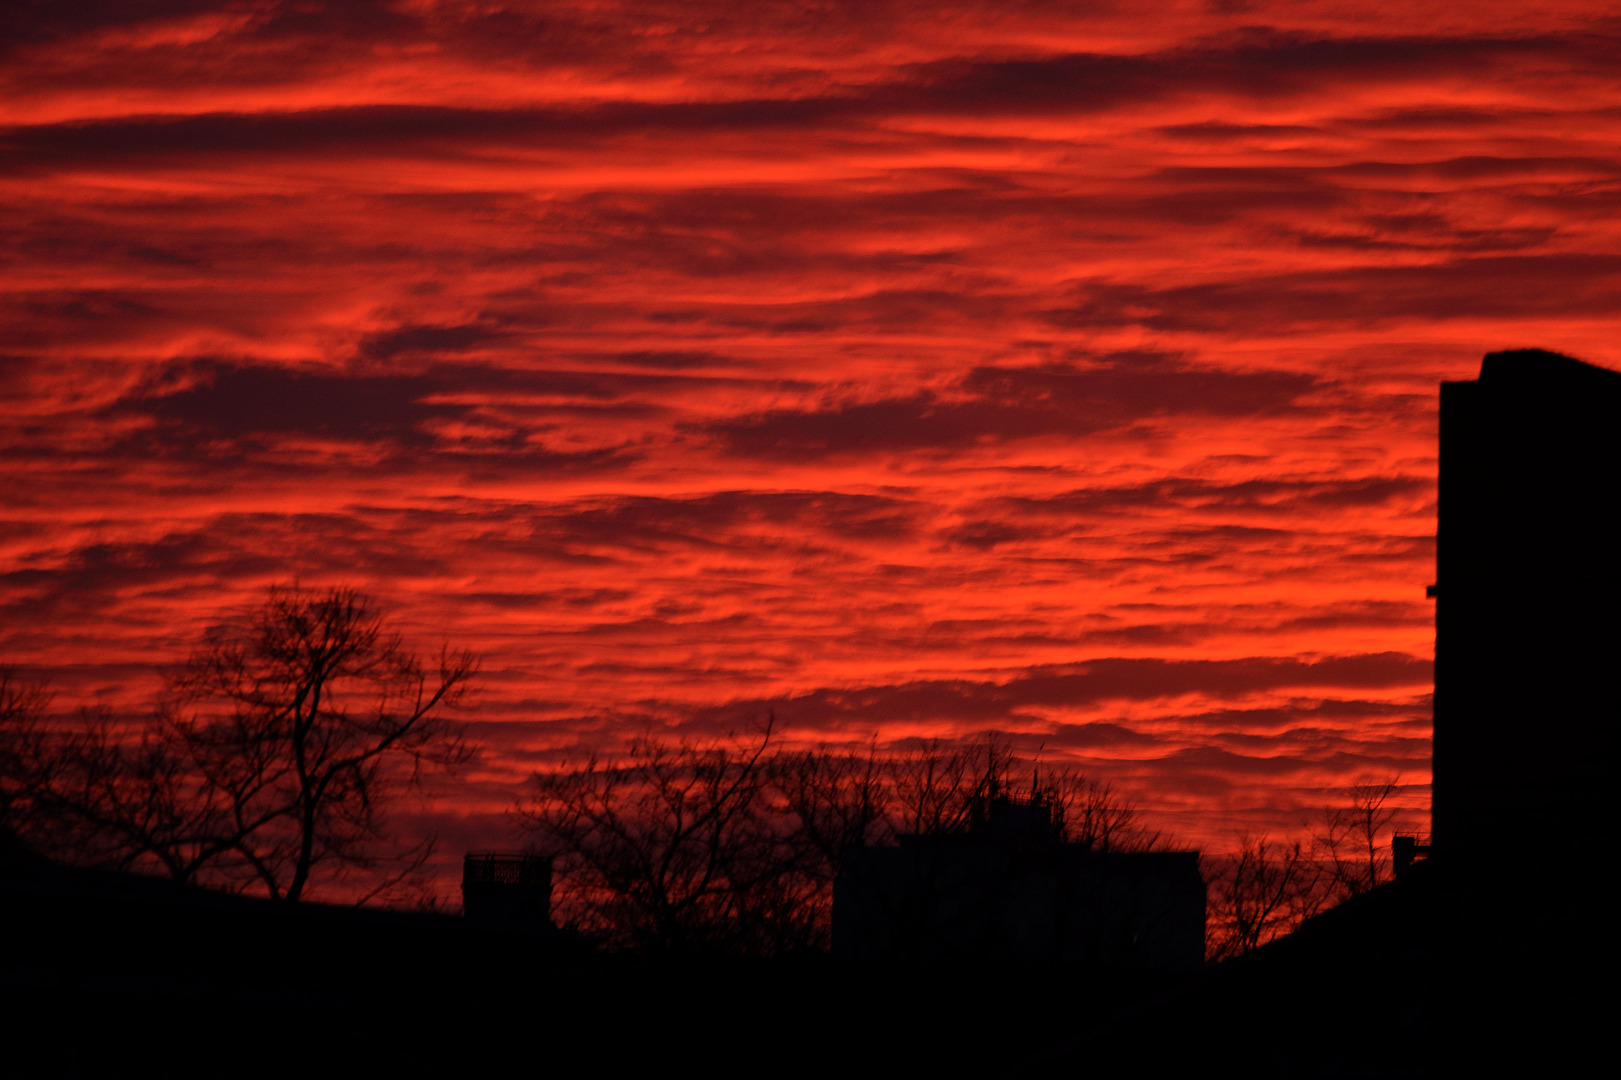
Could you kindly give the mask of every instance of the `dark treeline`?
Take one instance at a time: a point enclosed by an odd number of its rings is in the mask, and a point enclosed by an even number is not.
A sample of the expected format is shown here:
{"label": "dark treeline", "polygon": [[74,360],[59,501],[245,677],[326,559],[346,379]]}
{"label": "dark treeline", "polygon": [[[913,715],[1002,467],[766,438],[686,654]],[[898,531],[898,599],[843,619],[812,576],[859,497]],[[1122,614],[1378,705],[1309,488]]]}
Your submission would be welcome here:
{"label": "dark treeline", "polygon": [[649,738],[634,741],[622,757],[536,774],[520,807],[521,818],[537,849],[554,859],[554,909],[561,920],[616,947],[770,955],[825,949],[829,944],[833,882],[848,850],[858,846],[895,843],[901,835],[935,836],[967,832],[995,797],[1039,804],[1047,813],[1053,839],[1100,851],[1147,850],[1162,843],[1159,836],[1138,829],[1134,807],[1105,783],[1020,757],[993,734],[963,746],[934,743],[903,751],[777,748],[768,725],[755,740],[672,744]]}
{"label": "dark treeline", "polygon": [[[47,690],[0,669],[0,830],[38,852],[75,865],[160,874],[188,884],[289,902],[314,897],[421,904],[435,900],[425,873],[434,838],[401,839],[389,812],[427,769],[455,770],[472,752],[450,711],[469,692],[479,664],[471,654],[444,649],[428,662],[409,650],[369,597],[352,589],[313,591],[279,586],[261,604],[208,631],[141,718],[91,708],[70,716],[52,708]],[[636,738],[620,753],[536,773],[515,805],[529,848],[554,859],[553,919],[613,949],[773,957],[828,949],[834,879],[851,848],[968,832],[997,797],[1039,805],[1052,840],[1100,852],[1165,849],[1169,841],[1142,828],[1133,803],[1106,782],[1017,753],[1000,733],[983,733],[967,743],[848,748],[784,746],[768,719],[753,736],[696,743]],[[1209,955],[1237,956],[1289,931],[1302,920],[1387,880],[1396,780],[1352,788],[1346,806],[1323,816],[1306,844],[1242,836],[1233,854],[1207,858]]]}
{"label": "dark treeline", "polygon": [[55,858],[80,865],[163,874],[182,883],[297,902],[316,888],[363,899],[401,895],[430,855],[432,838],[403,846],[391,830],[388,810],[426,768],[454,768],[470,755],[460,728],[445,712],[465,695],[478,664],[470,654],[444,650],[428,664],[406,648],[366,596],[350,588],[317,592],[275,587],[261,606],[211,630],[184,663],[167,674],[164,689],[145,716],[132,718],[93,708],[68,717],[51,710],[47,690],[0,671],[0,827],[27,846]]}
{"label": "dark treeline", "polygon": [[[535,849],[554,858],[554,915],[565,924],[618,948],[773,955],[828,948],[833,881],[853,847],[896,843],[904,835],[938,836],[969,831],[993,797],[1038,804],[1051,820],[1051,840],[1102,852],[1162,850],[1173,846],[1165,836],[1142,828],[1135,805],[1107,783],[1015,753],[1003,737],[989,732],[966,744],[931,743],[903,750],[776,748],[769,729],[753,740],[673,744],[650,738],[635,740],[621,757],[536,773],[518,811]],[[1293,930],[1306,919],[1391,879],[1388,840],[1401,815],[1393,800],[1401,785],[1393,778],[1351,787],[1345,805],[1321,813],[1307,841],[1278,842],[1265,835],[1237,837],[1234,852],[1204,858],[1208,894],[1208,954],[1218,960],[1240,955]]]}

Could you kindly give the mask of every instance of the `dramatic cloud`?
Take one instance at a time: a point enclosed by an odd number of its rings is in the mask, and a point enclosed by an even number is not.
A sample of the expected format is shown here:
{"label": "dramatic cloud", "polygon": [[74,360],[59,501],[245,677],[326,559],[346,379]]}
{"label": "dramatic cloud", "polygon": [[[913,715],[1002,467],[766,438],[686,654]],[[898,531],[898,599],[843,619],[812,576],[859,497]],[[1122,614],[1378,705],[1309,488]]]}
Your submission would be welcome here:
{"label": "dramatic cloud", "polygon": [[1039,667],[1004,682],[933,681],[842,691],[825,690],[778,702],[749,702],[744,707],[760,712],[768,708],[792,725],[853,727],[961,721],[1000,726],[1014,724],[1031,709],[1082,710],[1105,702],[1150,701],[1196,695],[1225,700],[1257,693],[1314,688],[1356,689],[1423,686],[1431,678],[1430,665],[1413,657],[1395,653],[1329,658],[1313,662],[1261,657],[1216,661],[1106,658],[1079,665]]}
{"label": "dramatic cloud", "polygon": [[651,731],[678,737],[741,730],[774,712],[784,741],[920,743],[998,729],[1028,752],[1089,768],[1130,792],[1157,828],[1219,847],[1240,827],[1292,831],[1357,777],[1401,773],[1412,806],[1425,802],[1438,381],[1471,377],[1488,349],[1536,345],[1621,367],[1621,169],[1617,23],[1587,3],[1482,3],[1391,13],[1375,4],[717,3],[13,3],[0,12],[0,661],[55,682],[59,702],[138,709],[201,630],[279,581],[374,590],[419,647],[466,643],[487,658],[474,723],[487,752],[475,776],[421,809],[451,815],[466,842],[499,844],[500,812],[528,770]]}
{"label": "dramatic cloud", "polygon": [[1086,370],[1064,363],[1032,368],[974,368],[946,397],[933,392],[809,411],[776,410],[707,426],[732,452],[778,458],[821,458],[840,454],[958,449],[988,443],[1051,435],[1080,436],[1121,428],[1141,419],[1188,414],[1239,418],[1281,410],[1313,384],[1311,376],[1285,372],[1247,374],[1190,370],[1149,357],[1140,363],[1118,362]]}

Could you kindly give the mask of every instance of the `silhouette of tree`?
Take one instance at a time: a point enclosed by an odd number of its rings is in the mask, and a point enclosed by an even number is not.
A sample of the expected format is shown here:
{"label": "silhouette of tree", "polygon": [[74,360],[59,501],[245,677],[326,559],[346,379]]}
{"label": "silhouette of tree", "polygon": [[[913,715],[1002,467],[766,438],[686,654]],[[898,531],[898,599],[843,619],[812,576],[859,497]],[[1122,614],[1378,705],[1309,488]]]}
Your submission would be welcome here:
{"label": "silhouette of tree", "polygon": [[1346,899],[1370,890],[1392,877],[1389,854],[1391,827],[1400,814],[1400,809],[1390,803],[1391,797],[1400,789],[1400,778],[1394,776],[1375,781],[1359,783],[1348,789],[1350,806],[1331,810],[1324,815],[1322,828],[1315,838],[1329,870],[1338,899]]}
{"label": "silhouette of tree", "polygon": [[170,729],[160,722],[140,727],[119,723],[108,709],[82,710],[75,725],[50,732],[38,748],[42,752],[33,776],[26,836],[36,847],[73,861],[117,869],[146,868],[153,862],[177,881],[193,882],[202,870],[231,850],[235,839],[218,791],[199,780]]}
{"label": "silhouette of tree", "polygon": [[316,592],[277,586],[258,608],[209,632],[184,666],[172,674],[154,717],[142,724],[120,723],[107,711],[90,711],[34,742],[27,774],[28,836],[39,847],[75,861],[126,868],[156,867],[178,880],[238,890],[261,890],[273,900],[299,901],[318,875],[332,881],[369,876],[373,894],[403,880],[427,859],[432,840],[400,849],[389,841],[386,811],[401,786],[418,782],[425,767],[454,767],[470,754],[459,729],[444,712],[463,698],[478,667],[471,654],[443,649],[432,669],[404,647],[367,596],[349,588]]}
{"label": "silhouette of tree", "polygon": [[1006,745],[990,737],[970,746],[953,747],[934,740],[925,745],[893,756],[887,763],[897,813],[896,832],[914,835],[939,835],[959,831],[968,825],[976,796],[987,796],[994,785],[1005,782],[1013,760]]}
{"label": "silhouette of tree", "polygon": [[1148,850],[1162,845],[1162,838],[1138,828],[1136,807],[1110,785],[1065,767],[1042,767],[1038,762],[1021,760],[1006,743],[989,735],[966,746],[952,747],[936,742],[889,759],[888,765],[899,813],[893,829],[898,832],[930,836],[963,830],[985,799],[1026,792],[1025,799],[1042,804],[1050,812],[1054,838],[1102,852]]}
{"label": "silhouette of tree", "polygon": [[798,845],[801,865],[824,885],[830,885],[847,851],[894,836],[887,816],[894,799],[885,781],[883,763],[873,747],[864,753],[843,753],[815,750],[780,754],[770,763],[770,782],[794,826],[791,837]]}
{"label": "silhouette of tree", "polygon": [[9,668],[0,668],[0,828],[16,832],[31,815],[36,792],[44,778],[40,772],[47,767],[46,741],[48,737],[44,719],[50,697],[41,686],[25,681]]}
{"label": "silhouette of tree", "polygon": [[1302,843],[1278,844],[1263,836],[1256,838],[1245,836],[1240,839],[1238,851],[1208,876],[1208,954],[1213,961],[1238,956],[1294,929],[1302,920],[1321,910],[1323,870]]}
{"label": "silhouette of tree", "polygon": [[772,778],[769,725],[755,744],[671,745],[647,737],[632,741],[623,760],[605,764],[593,756],[584,765],[536,775],[519,815],[552,859],[562,919],[617,946],[687,952],[700,951],[771,954],[809,945],[811,933],[799,904],[815,886],[805,871],[802,846],[793,844],[769,804]]}
{"label": "silhouette of tree", "polygon": [[[934,743],[899,754],[816,750],[773,751],[769,726],[756,742],[670,745],[647,737],[633,741],[623,757],[537,773],[518,813],[542,851],[555,859],[556,904],[562,919],[619,947],[771,954],[827,945],[831,922],[832,885],[848,852],[863,845],[893,843],[900,834],[940,835],[965,830],[987,799],[1007,790],[1021,764],[1002,742],[988,738],[966,747]],[[1108,787],[1056,769],[1039,775],[1031,768],[1032,797],[1055,809],[1055,838],[1067,828],[1084,844],[1113,851],[1149,843],[1132,829],[1132,809]]]}
{"label": "silhouette of tree", "polygon": [[1146,832],[1138,824],[1138,815],[1136,806],[1106,782],[1096,780],[1071,770],[1050,770],[1039,786],[1049,800],[1060,835],[1067,841],[1100,852],[1126,852],[1155,850],[1166,846],[1164,837],[1156,832]]}
{"label": "silhouette of tree", "polygon": [[1344,792],[1349,805],[1326,810],[1310,843],[1277,844],[1266,838],[1243,838],[1235,855],[1214,861],[1209,896],[1210,952],[1213,960],[1238,955],[1293,930],[1300,922],[1335,904],[1367,892],[1391,879],[1390,836],[1403,811],[1391,801],[1401,788],[1400,778],[1394,776],[1355,784]]}

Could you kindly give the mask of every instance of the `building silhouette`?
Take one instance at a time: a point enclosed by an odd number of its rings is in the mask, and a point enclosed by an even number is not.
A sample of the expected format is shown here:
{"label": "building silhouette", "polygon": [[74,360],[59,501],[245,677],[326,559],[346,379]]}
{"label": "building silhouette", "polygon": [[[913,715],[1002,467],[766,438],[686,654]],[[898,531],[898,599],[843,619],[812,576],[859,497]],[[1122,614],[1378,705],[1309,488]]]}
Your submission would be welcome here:
{"label": "building silhouette", "polygon": [[[1392,853],[1404,873],[1245,956],[1182,977],[1161,971],[1200,963],[1205,898],[1194,852],[1112,853],[1064,843],[1044,802],[989,792],[960,831],[851,852],[835,885],[834,950],[850,958],[924,963],[845,965],[815,958],[749,963],[602,954],[549,924],[550,864],[539,858],[477,852],[464,860],[465,917],[235,897],[132,874],[65,866],[33,851],[0,826],[0,1014],[7,1022],[0,1075],[303,1075],[438,1071],[517,1066],[652,1074],[687,1058],[720,1075],[783,1071],[891,1074],[1305,1077],[1566,1076],[1601,1070],[1610,1053],[1610,764],[1620,713],[1621,574],[1611,510],[1621,492],[1621,374],[1531,349],[1486,356],[1479,380],[1443,384],[1437,573],[1434,822],[1427,860],[1408,837]],[[1040,961],[1112,969],[1115,977],[982,979],[971,963]]]}
{"label": "building silhouette", "polygon": [[1445,914],[1432,939],[1436,969],[1436,1034],[1442,1048],[1474,1052],[1479,1063],[1517,1061],[1520,1068],[1561,1071],[1594,1045],[1608,1007],[1599,989],[1609,974],[1601,943],[1613,940],[1611,775],[1621,696],[1616,673],[1621,647],[1621,558],[1614,520],[1621,490],[1621,374],[1547,351],[1522,350],[1487,354],[1476,381],[1442,384],[1439,524],[1438,528],[1433,817],[1431,851],[1436,907]]}
{"label": "building silhouette", "polygon": [[1444,383],[1441,389],[1440,481],[1436,597],[1436,671],[1432,845],[1437,856],[1495,889],[1507,857],[1533,862],[1538,877],[1575,872],[1612,844],[1608,807],[1616,722],[1621,716],[1617,626],[1621,615],[1621,543],[1614,521],[1621,509],[1621,374],[1549,352],[1523,350],[1486,355],[1477,381]]}
{"label": "building silhouette", "polygon": [[1083,965],[1161,970],[1195,969],[1203,960],[1206,894],[1196,852],[1157,851],[1141,852],[1100,851],[1061,839],[1049,806],[1039,794],[1023,799],[995,792],[976,799],[964,828],[939,834],[900,836],[898,845],[864,846],[847,853],[834,886],[833,951],[839,959],[937,964],[952,962]]}
{"label": "building silhouette", "polygon": [[551,859],[539,855],[490,852],[477,852],[464,855],[462,890],[464,917],[475,922],[490,924],[522,924],[550,927]]}
{"label": "building silhouette", "polygon": [[1426,860],[1412,837],[1397,837],[1392,855],[1399,877],[1308,921],[1293,933],[1199,975],[1178,992],[1114,1017],[1060,1048],[1031,1058],[1014,1075],[1050,1075],[1055,1067],[1082,1066],[1095,1074],[1266,1077],[1576,1076],[1603,1070],[1610,1050],[1613,877],[1609,774],[1621,706],[1616,673],[1621,644],[1621,556],[1612,519],[1621,489],[1621,374],[1538,349],[1487,354],[1478,380],[1442,384],[1437,576],[1429,592],[1437,601],[1432,837]]}

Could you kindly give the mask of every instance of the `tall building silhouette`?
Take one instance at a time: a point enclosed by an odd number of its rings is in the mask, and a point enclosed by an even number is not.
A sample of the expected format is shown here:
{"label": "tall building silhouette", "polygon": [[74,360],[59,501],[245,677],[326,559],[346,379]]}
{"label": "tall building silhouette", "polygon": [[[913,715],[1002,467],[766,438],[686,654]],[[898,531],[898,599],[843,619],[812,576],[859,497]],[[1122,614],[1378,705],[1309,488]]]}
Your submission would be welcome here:
{"label": "tall building silhouette", "polygon": [[[1559,1077],[1587,1075],[1613,1056],[1613,837],[1610,805],[1616,728],[1621,725],[1621,536],[1614,521],[1621,498],[1621,374],[1539,349],[1488,353],[1476,381],[1442,383],[1441,404],[1432,832],[1429,859],[1414,865],[1412,837],[1394,845],[1393,857],[1408,872],[1309,920],[1293,933],[1212,970],[1181,991],[1100,1025],[1059,1052],[1032,1059],[1019,1075],[1047,1077],[1058,1062],[1099,1075],[1446,1077]],[[1264,1030],[1254,1041],[1233,1035]]]}
{"label": "tall building silhouette", "polygon": [[1615,522],[1621,497],[1621,374],[1540,349],[1488,353],[1477,380],[1442,384],[1441,409],[1434,728],[1433,851],[1458,873],[1500,889],[1506,876],[1576,873],[1609,847],[1607,793],[1614,768],[1614,730],[1621,717],[1621,540]]}

